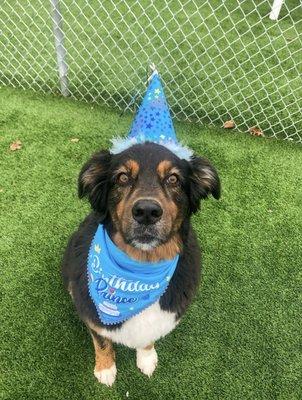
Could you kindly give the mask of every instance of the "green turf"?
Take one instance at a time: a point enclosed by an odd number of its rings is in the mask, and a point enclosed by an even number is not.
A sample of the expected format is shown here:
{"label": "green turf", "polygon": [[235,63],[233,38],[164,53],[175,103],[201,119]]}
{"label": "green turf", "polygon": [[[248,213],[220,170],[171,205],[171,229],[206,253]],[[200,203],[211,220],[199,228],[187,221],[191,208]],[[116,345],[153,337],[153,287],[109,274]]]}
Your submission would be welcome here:
{"label": "green turf", "polygon": [[[77,199],[76,181],[79,170],[91,153],[101,147],[107,147],[112,135],[126,133],[132,116],[119,117],[114,111],[52,96],[44,96],[18,90],[0,88],[0,265],[0,399],[63,400],[125,399],[128,391],[130,399],[231,399],[265,399],[292,400],[301,399],[301,234],[302,224],[301,197],[302,159],[301,148],[290,143],[252,137],[248,135],[177,123],[176,127],[180,137],[198,153],[208,157],[216,166],[222,179],[223,193],[221,201],[210,200],[204,203],[202,211],[193,219],[203,249],[204,259],[203,281],[196,299],[176,330],[157,344],[159,366],[151,380],[136,370],[134,351],[117,346],[118,377],[113,389],[109,389],[97,383],[93,375],[94,355],[90,337],[76,315],[70,299],[63,289],[60,274],[60,261],[69,236],[89,210],[88,204]],[[17,139],[22,140],[23,148],[15,153],[9,150],[10,143]],[[71,143],[70,138],[80,138],[79,143]]]}
{"label": "green turf", "polygon": [[[301,129],[302,65],[301,59],[302,27],[300,0],[287,0],[282,8],[279,22],[268,19],[272,1],[229,0],[187,1],[174,0],[167,3],[160,0],[131,0],[115,2],[111,0],[65,0],[60,2],[64,21],[65,43],[68,55],[70,89],[73,97],[123,107],[140,88],[142,92],[145,76],[145,68],[151,60],[156,63],[167,85],[167,97],[174,113],[181,119],[198,117],[202,122],[220,124],[232,117],[243,131],[259,122],[267,135],[275,134],[281,137],[293,135],[292,140],[298,140]],[[0,12],[0,19],[3,23],[0,39],[0,82],[50,91],[59,90],[49,4],[38,0],[23,2],[19,0],[5,1]]]}

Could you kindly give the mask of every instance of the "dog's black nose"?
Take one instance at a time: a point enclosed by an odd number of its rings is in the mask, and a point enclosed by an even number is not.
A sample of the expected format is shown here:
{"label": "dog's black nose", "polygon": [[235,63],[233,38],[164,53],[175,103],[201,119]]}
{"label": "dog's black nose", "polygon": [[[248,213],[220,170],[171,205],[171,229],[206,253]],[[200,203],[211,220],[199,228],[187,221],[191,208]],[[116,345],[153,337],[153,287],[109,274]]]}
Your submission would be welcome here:
{"label": "dog's black nose", "polygon": [[155,222],[159,221],[163,213],[163,211],[160,205],[156,201],[152,200],[138,200],[134,205],[132,209],[132,213],[133,217],[138,223],[147,225],[157,223]]}

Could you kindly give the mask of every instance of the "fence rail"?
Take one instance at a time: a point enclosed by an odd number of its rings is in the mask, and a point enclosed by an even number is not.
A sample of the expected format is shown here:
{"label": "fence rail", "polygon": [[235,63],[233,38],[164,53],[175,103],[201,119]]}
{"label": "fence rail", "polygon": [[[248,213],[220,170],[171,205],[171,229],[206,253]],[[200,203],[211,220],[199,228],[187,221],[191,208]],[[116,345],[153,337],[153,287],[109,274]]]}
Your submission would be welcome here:
{"label": "fence rail", "polygon": [[95,102],[124,109],[135,95],[143,92],[147,65],[152,61],[156,64],[166,85],[166,93],[174,116],[179,119],[219,125],[228,120],[234,120],[239,130],[246,131],[253,126],[258,126],[268,135],[302,143],[302,5],[300,0],[207,0],[129,0],[125,1],[105,0],[2,0],[0,8],[0,84],[34,89],[46,92],[58,92],[79,99]]}

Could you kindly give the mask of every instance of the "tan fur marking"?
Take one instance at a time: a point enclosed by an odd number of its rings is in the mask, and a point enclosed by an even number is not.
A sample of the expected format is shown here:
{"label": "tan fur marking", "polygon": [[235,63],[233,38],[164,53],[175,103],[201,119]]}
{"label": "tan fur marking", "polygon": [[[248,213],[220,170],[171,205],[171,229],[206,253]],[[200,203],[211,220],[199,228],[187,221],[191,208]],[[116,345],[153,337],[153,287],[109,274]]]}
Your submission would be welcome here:
{"label": "tan fur marking", "polygon": [[111,368],[115,361],[115,354],[111,340],[107,339],[103,339],[104,341],[104,347],[100,347],[98,343],[92,334],[92,336],[93,342],[95,350],[95,371],[100,371],[104,369],[108,369]]}
{"label": "tan fur marking", "polygon": [[173,220],[177,216],[178,210],[177,206],[176,205],[172,200],[172,199],[167,198],[162,192],[159,192],[158,195],[157,199],[159,202],[163,207],[165,209],[169,212],[168,213]]}
{"label": "tan fur marking", "polygon": [[[178,209],[176,205],[172,200],[172,199],[166,197],[162,192],[158,192],[157,197],[157,199],[160,203],[163,208],[167,213],[170,217],[171,221],[175,221],[174,229],[178,229],[180,225],[181,221],[181,220],[178,221],[176,220],[178,212]],[[170,174],[176,173],[174,174],[180,175],[180,171],[176,167],[172,167],[172,165],[170,161],[165,160],[161,162],[160,162],[157,168],[157,170],[159,174],[162,179],[167,176],[168,172]]]}
{"label": "tan fur marking", "polygon": [[164,259],[172,259],[180,252],[182,247],[181,245],[181,241],[178,234],[174,235],[170,240],[163,244],[156,247],[149,251],[145,251],[140,249],[135,248],[132,246],[126,243],[119,232],[114,235],[113,239],[115,243],[119,248],[125,252],[131,257],[139,261],[157,262]]}
{"label": "tan fur marking", "polygon": [[136,178],[139,172],[139,165],[135,160],[129,159],[125,164],[125,165],[130,172],[133,178]]}
{"label": "tan fur marking", "polygon": [[170,161],[166,160],[164,160],[159,163],[157,167],[157,171],[160,177],[163,179],[166,175],[170,169],[172,165]]}
{"label": "tan fur marking", "polygon": [[102,336],[102,328],[99,326],[94,324],[93,322],[86,320],[85,322],[87,326],[88,327],[92,330],[96,332],[98,335]]}
{"label": "tan fur marking", "polygon": [[125,208],[125,199],[123,198],[117,205],[116,209],[116,213],[119,220],[121,220],[122,219]]}
{"label": "tan fur marking", "polygon": [[178,208],[176,204],[171,200],[173,199],[167,198],[163,193],[159,192],[157,201],[158,200],[162,207],[166,212],[169,216],[171,223],[173,223],[173,230],[174,232],[179,229],[180,226],[183,219],[178,217]]}
{"label": "tan fur marking", "polygon": [[133,178],[136,178],[139,172],[139,165],[135,160],[129,159],[125,164],[120,166],[115,172],[116,176],[117,175],[121,173],[130,173]]}
{"label": "tan fur marking", "polygon": [[180,175],[180,172],[178,168],[176,167],[172,167],[171,161],[165,160],[159,163],[157,167],[157,171],[161,179],[165,178],[168,174],[175,174]]}
{"label": "tan fur marking", "polygon": [[151,343],[151,344],[145,347],[144,350],[152,350],[154,347],[154,343]]}

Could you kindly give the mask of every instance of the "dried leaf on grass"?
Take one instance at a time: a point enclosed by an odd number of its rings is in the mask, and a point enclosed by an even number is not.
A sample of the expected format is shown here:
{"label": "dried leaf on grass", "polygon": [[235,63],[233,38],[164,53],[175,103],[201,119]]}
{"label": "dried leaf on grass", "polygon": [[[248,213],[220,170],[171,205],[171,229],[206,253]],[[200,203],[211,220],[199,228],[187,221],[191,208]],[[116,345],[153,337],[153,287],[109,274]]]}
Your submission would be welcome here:
{"label": "dried leaf on grass", "polygon": [[233,120],[229,120],[225,122],[224,121],[223,127],[226,129],[231,129],[235,127],[235,122]]}
{"label": "dried leaf on grass", "polygon": [[252,126],[249,130],[250,134],[254,136],[259,136],[263,137],[265,136],[263,132],[259,127],[255,126],[253,128]]}
{"label": "dried leaf on grass", "polygon": [[16,141],[11,143],[10,146],[10,150],[13,151],[20,150],[22,147],[22,142],[18,140]]}
{"label": "dried leaf on grass", "polygon": [[71,138],[70,141],[74,143],[80,142],[78,141],[81,139],[78,138]]}

